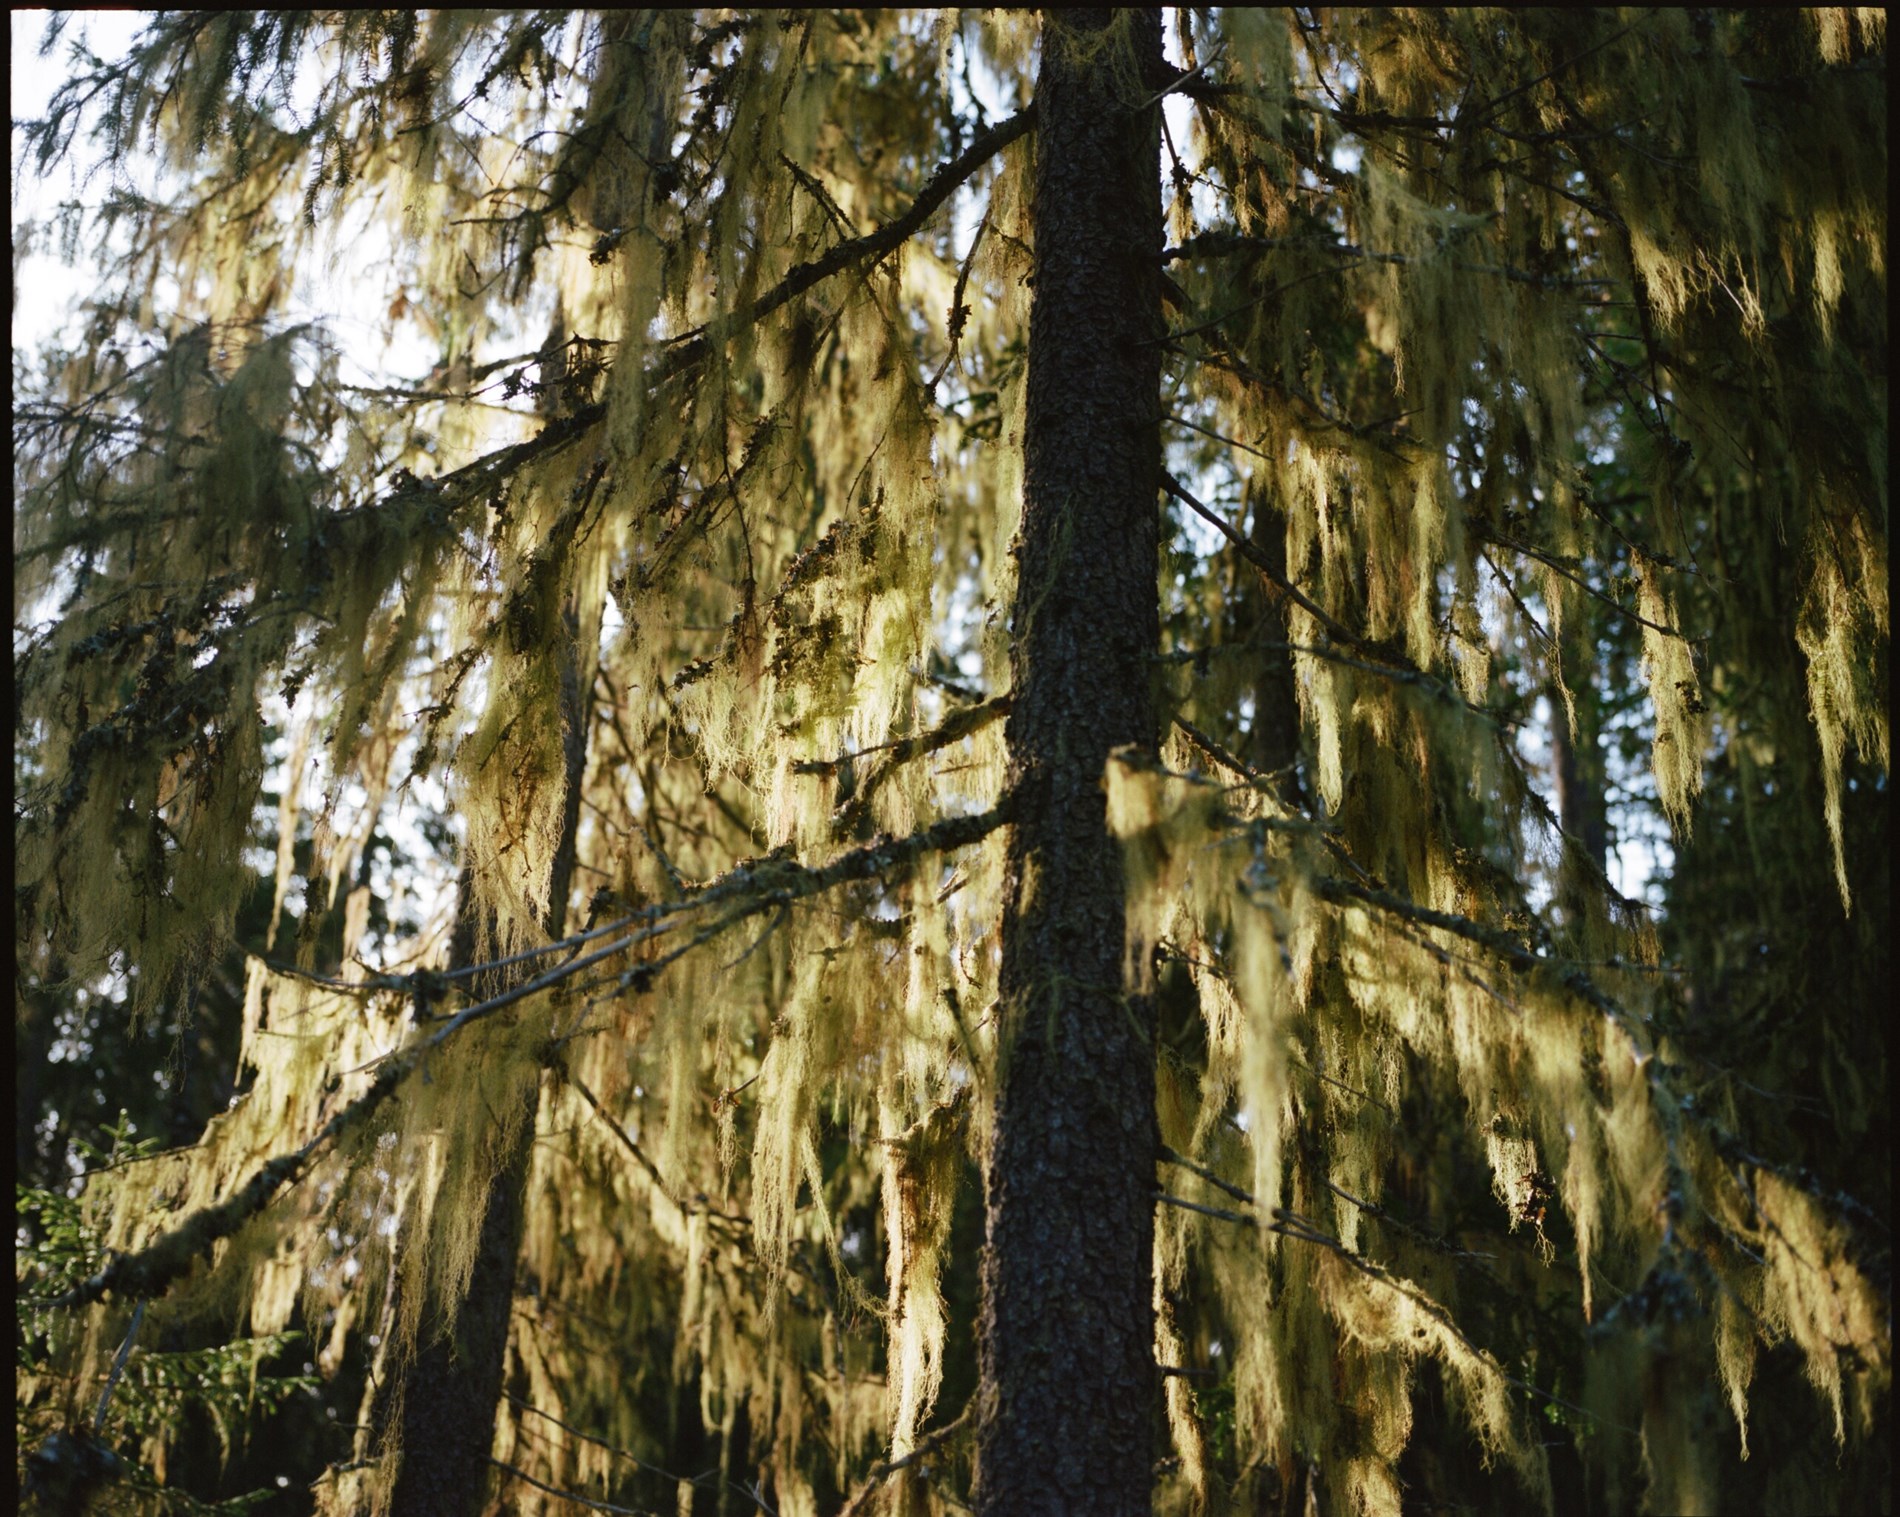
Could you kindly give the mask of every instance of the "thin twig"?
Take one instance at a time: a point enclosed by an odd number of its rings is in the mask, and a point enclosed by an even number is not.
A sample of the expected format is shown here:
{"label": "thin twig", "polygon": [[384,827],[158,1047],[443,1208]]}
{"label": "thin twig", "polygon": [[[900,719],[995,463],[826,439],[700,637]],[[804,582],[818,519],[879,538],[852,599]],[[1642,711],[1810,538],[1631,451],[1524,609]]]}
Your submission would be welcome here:
{"label": "thin twig", "polygon": [[1231,1196],[1249,1205],[1255,1204],[1252,1193],[1223,1179],[1214,1173],[1163,1144],[1159,1151],[1159,1156],[1164,1162],[1187,1169]]}
{"label": "thin twig", "polygon": [[1229,1210],[1194,1202],[1157,1189],[1155,1195],[1158,1202],[1210,1216],[1221,1220],[1253,1226],[1257,1224],[1257,1219]]}
{"label": "thin twig", "polygon": [[[1311,249],[1322,254],[1333,254],[1365,262],[1412,267],[1430,261],[1425,258],[1364,248],[1356,244],[1315,237],[1271,238],[1221,231],[1204,233],[1163,251],[1162,262],[1220,257],[1233,253],[1268,252],[1283,248]],[[1481,264],[1464,260],[1450,260],[1447,266],[1463,271],[1489,275],[1540,288],[1557,289],[1592,289],[1618,286],[1622,281],[1607,279],[1564,279],[1540,275],[1511,266]],[[1343,267],[1318,272],[1322,274],[1345,272]]]}
{"label": "thin twig", "polygon": [[958,356],[961,337],[971,309],[963,302],[976,254],[989,227],[994,207],[993,202],[986,203],[984,212],[960,266],[947,317],[948,350],[941,366],[924,387],[926,398],[934,400],[936,389]]}
{"label": "thin twig", "polygon": [[579,1429],[517,1395],[504,1390],[504,1398],[518,1407],[552,1423],[572,1436],[598,1447],[630,1463],[637,1469],[676,1482],[682,1478],[639,1458],[626,1450]]}
{"label": "thin twig", "polygon": [[[941,165],[903,213],[868,234],[837,243],[821,257],[795,266],[771,290],[749,305],[669,340],[670,350],[645,375],[645,385],[652,390],[703,364],[715,344],[738,334],[837,272],[884,258],[923,227],[939,207],[988,160],[1034,127],[1036,109],[1033,103],[976,138],[960,156]],[[426,494],[458,506],[489,499],[500,480],[586,436],[607,417],[607,404],[597,401],[552,422],[533,438],[494,451],[426,483]],[[378,500],[336,515],[335,523],[387,508],[415,487],[393,489]]]}
{"label": "thin twig", "polygon": [[1225,49],[1224,38],[1210,53],[1209,57],[1198,66],[1181,74],[1139,106],[1137,111],[1146,111],[1170,94],[1186,90],[1198,81],[1200,77],[1222,59]]}
{"label": "thin twig", "polygon": [[[1681,642],[1696,644],[1706,642],[1707,638],[1693,638],[1679,630],[1656,623],[1625,607],[1601,590],[1590,584],[1552,554],[1498,532],[1480,528],[1481,534],[1490,542],[1533,559],[1543,564],[1622,616],[1648,629]],[[1651,562],[1662,564],[1664,560],[1652,557]],[[1679,565],[1667,564],[1670,568],[1682,569]]]}
{"label": "thin twig", "polygon": [[1555,641],[1550,632],[1544,627],[1526,604],[1509,578],[1495,562],[1487,551],[1481,548],[1478,554],[1503,588],[1509,598],[1539,637],[1547,646],[1555,648]]}
{"label": "thin twig", "polygon": [[833,822],[834,835],[848,835],[868,814],[872,797],[905,764],[974,734],[998,718],[1007,716],[1011,708],[1011,697],[1006,694],[994,697],[976,706],[957,710],[931,731],[884,745],[888,751],[884,760],[861,781],[856,792],[839,811]]}
{"label": "thin twig", "polygon": [[869,233],[839,243],[817,259],[795,266],[767,293],[747,307],[672,340],[678,344],[649,378],[660,384],[703,362],[712,343],[744,330],[826,278],[846,268],[880,260],[917,232],[950,195],[989,159],[1029,131],[1035,122],[1034,103],[977,137],[963,153],[937,170],[904,213]]}
{"label": "thin twig", "polygon": [[1352,646],[1361,646],[1361,641],[1273,568],[1263,552],[1216,513],[1201,502],[1165,469],[1160,476],[1163,489],[1194,511],[1218,530],[1262,576],[1317,620],[1332,638]]}
{"label": "thin twig", "polygon": [[1486,1364],[1502,1381],[1524,1392],[1633,1436],[1637,1430],[1603,1420],[1587,1409],[1506,1371],[1493,1355],[1477,1346],[1457,1325],[1441,1305],[1382,1266],[1352,1251],[1342,1242],[1297,1213],[1275,1207],[1268,1229],[1283,1236],[1329,1249],[1361,1273],[1406,1297],[1435,1321],[1468,1352]]}
{"label": "thin twig", "polygon": [[1184,417],[1168,414],[1164,419],[1176,425],[1190,429],[1219,442],[1252,454],[1257,457],[1270,460],[1270,455],[1258,448],[1220,433]]}
{"label": "thin twig", "polygon": [[127,1331],[116,1354],[95,1410],[93,1428],[95,1435],[102,1431],[109,1403],[123,1372],[140,1326],[146,1303],[141,1300],[135,1305]]}

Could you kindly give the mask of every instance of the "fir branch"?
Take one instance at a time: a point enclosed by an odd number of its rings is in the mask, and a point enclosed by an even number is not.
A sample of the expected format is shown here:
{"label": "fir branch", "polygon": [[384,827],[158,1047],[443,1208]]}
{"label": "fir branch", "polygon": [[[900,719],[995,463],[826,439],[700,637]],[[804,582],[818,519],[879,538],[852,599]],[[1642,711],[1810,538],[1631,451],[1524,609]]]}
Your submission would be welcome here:
{"label": "fir branch", "polygon": [[[1277,649],[1318,658],[1397,682],[1416,686],[1462,707],[1471,713],[1503,728],[1518,725],[1517,720],[1459,697],[1436,678],[1412,667],[1399,667],[1356,658],[1334,647],[1299,643],[1281,639],[1256,638],[1245,641],[1195,649],[1182,649],[1153,656],[1156,663],[1197,664],[1215,656],[1232,656],[1270,649]],[[1236,765],[1236,773],[1252,773]]]}
{"label": "fir branch", "polygon": [[1321,1181],[1332,1193],[1373,1218],[1409,1234],[1433,1250],[1460,1261],[1489,1261],[1497,1256],[1462,1249],[1442,1236],[1397,1216],[1375,1203],[1363,1199],[1342,1188],[1325,1176],[1320,1176]]}
{"label": "fir branch", "polygon": [[1637,1430],[1603,1420],[1587,1409],[1508,1372],[1496,1358],[1471,1340],[1442,1305],[1380,1264],[1357,1253],[1307,1219],[1287,1209],[1275,1207],[1267,1230],[1297,1241],[1306,1242],[1331,1251],[1361,1273],[1404,1296],[1503,1381],[1514,1388],[1598,1423],[1635,1436]]}
{"label": "fir branch", "polygon": [[[1535,952],[1507,933],[1458,915],[1424,907],[1386,890],[1333,877],[1314,880],[1314,893],[1329,901],[1354,900],[1414,923],[1457,935],[1497,955],[1516,970],[1542,973],[1554,979],[1561,988],[1605,1017],[1623,1033],[1631,1056],[1655,1094],[1659,1111],[1664,1114],[1662,1135],[1671,1173],[1678,1179],[1685,1173],[1675,1132],[1684,1116],[1696,1123],[1718,1154],[1731,1163],[1744,1163],[1779,1176],[1818,1201],[1830,1204],[1860,1221],[1873,1220],[1881,1233],[1887,1230],[1874,1211],[1844,1192],[1829,1193],[1816,1176],[1801,1168],[1777,1165],[1748,1151],[1738,1137],[1702,1115],[1693,1093],[1677,1093],[1676,1078],[1684,1071],[1658,1058],[1639,1028],[1647,1024],[1610,996],[1576,963],[1557,960]],[[1666,1235],[1674,1232],[1673,1220],[1666,1224]]]}
{"label": "fir branch", "polygon": [[1242,761],[1223,745],[1177,714],[1172,719],[1173,725],[1207,756],[1223,767],[1242,778],[1250,787],[1277,795],[1276,781],[1287,776],[1288,770],[1279,770],[1269,774],[1257,771]]}
{"label": "fir branch", "polygon": [[1216,1174],[1164,1144],[1158,1152],[1162,1161],[1186,1169],[1235,1198],[1249,1205],[1255,1204],[1252,1193],[1223,1179]]}
{"label": "fir branch", "polygon": [[1194,68],[1180,73],[1139,106],[1137,110],[1144,111],[1157,104],[1168,95],[1179,92],[1192,92],[1201,81],[1200,77],[1223,60],[1226,45],[1224,39],[1217,43],[1207,59]]}
{"label": "fir branch", "polygon": [[[719,1483],[717,1469],[694,1477],[679,1476],[646,1461],[624,1449],[587,1433],[505,1389],[502,1397],[521,1409],[533,1413],[578,1438],[630,1463],[643,1472],[680,1484],[696,1487],[716,1487]],[[761,1510],[769,1513],[771,1509],[760,1500],[753,1491],[735,1482],[726,1483],[747,1497]],[[562,1492],[553,1492],[568,1499],[587,1500]],[[625,1511],[621,1508],[606,1508],[613,1511]],[[657,1512],[649,1517],[661,1517]]]}
{"label": "fir branch", "polygon": [[[645,375],[648,388],[656,388],[703,364],[714,342],[722,342],[751,327],[793,299],[836,273],[884,258],[921,229],[935,211],[985,163],[1034,127],[1034,103],[978,136],[963,153],[937,168],[905,212],[869,233],[838,243],[817,259],[797,265],[759,299],[717,321],[670,339],[676,345]],[[481,457],[427,483],[429,490],[458,506],[490,498],[503,481],[535,461],[556,452],[591,432],[607,416],[607,404],[596,401],[550,423],[534,437]],[[405,492],[397,489],[378,501],[355,509],[359,512],[383,509]],[[338,521],[357,513],[340,512]]]}
{"label": "fir branch", "polygon": [[70,1290],[38,1304],[76,1309],[111,1295],[148,1299],[162,1294],[222,1241],[263,1211],[282,1190],[303,1176],[317,1156],[340,1135],[362,1125],[423,1061],[426,1055],[466,1026],[544,990],[675,925],[665,918],[712,905],[731,903],[732,909],[665,960],[641,965],[621,978],[643,989],[666,963],[742,921],[841,884],[881,876],[929,853],[946,851],[977,842],[1006,822],[1010,808],[1007,799],[988,812],[944,819],[902,839],[875,842],[816,868],[770,857],[740,866],[686,901],[648,909],[652,924],[514,988],[460,1011],[432,1034],[382,1059],[367,1090],[332,1115],[303,1146],[268,1160],[231,1197],[198,1211],[138,1253],[117,1256],[96,1274]]}
{"label": "fir branch", "polygon": [[887,756],[860,785],[856,793],[840,811],[834,822],[834,833],[847,834],[867,814],[873,796],[903,765],[976,733],[998,718],[1007,716],[1012,702],[1006,693],[976,706],[957,710],[931,731],[883,745],[888,751]]}
{"label": "fir branch", "polygon": [[[1459,1328],[1445,1307],[1381,1265],[1357,1252],[1298,1213],[1275,1206],[1263,1230],[1294,1240],[1309,1243],[1332,1251],[1359,1272],[1401,1294],[1438,1323],[1454,1339],[1513,1388],[1597,1421],[1586,1409],[1506,1371],[1494,1356],[1478,1346]],[[1156,1196],[1161,1202],[1222,1220],[1251,1226],[1262,1225],[1258,1218],[1186,1200],[1157,1189]],[[1463,1257],[1482,1258],[1449,1245],[1441,1245],[1447,1253]],[[1174,1155],[1172,1159],[1209,1178],[1200,1168]],[[1378,1210],[1347,1196],[1355,1204],[1378,1215]],[[1251,1205],[1256,1204],[1248,1193],[1238,1192]],[[1219,1181],[1223,1189],[1237,1190]]]}
{"label": "fir branch", "polygon": [[1555,649],[1555,640],[1524,601],[1513,582],[1485,549],[1479,548],[1479,557],[1505,591],[1507,596],[1542,642],[1548,647]]}
{"label": "fir branch", "polygon": [[1256,1219],[1229,1210],[1191,1201],[1157,1189],[1155,1194],[1158,1202],[1206,1215],[1221,1220],[1249,1225],[1253,1225]]}
{"label": "fir branch", "polygon": [[971,309],[963,301],[977,252],[989,227],[995,205],[991,202],[987,205],[960,266],[947,316],[948,351],[936,374],[923,386],[926,399],[934,401],[937,387],[957,358],[961,339]]}
{"label": "fir branch", "polygon": [[1351,646],[1363,647],[1363,642],[1272,567],[1264,552],[1188,491],[1170,472],[1162,470],[1161,487],[1215,527],[1268,582],[1310,615],[1336,640]]}
{"label": "fir branch", "polygon": [[798,761],[791,766],[794,773],[830,776],[859,759],[878,753],[887,754],[886,766],[896,765],[937,750],[979,729],[998,716],[1008,715],[1010,700],[1007,695],[993,698],[977,706],[954,711],[940,726],[927,732],[886,742],[840,755],[836,759]]}
{"label": "fir branch", "polygon": [[[1348,898],[1419,924],[1450,932],[1491,951],[1519,970],[1551,969],[1566,975],[1577,971],[1541,956],[1512,935],[1463,916],[1424,907],[1390,891],[1341,879],[1322,879],[1314,882],[1315,892],[1333,903]],[[1603,1007],[1621,1020],[1629,1015],[1605,997]]]}
{"label": "fir branch", "polygon": [[1323,1083],[1331,1086],[1385,1113],[1388,1118],[1396,1119],[1397,1114],[1389,1105],[1366,1092],[1289,1055],[1288,1062],[1292,1067],[1299,1069]]}
{"label": "fir branch", "polygon": [[607,1113],[588,1085],[562,1059],[554,1065],[555,1073],[575,1090],[625,1149],[658,1192],[683,1214],[689,1210],[671,1191],[656,1165],[620,1123]]}
{"label": "fir branch", "polygon": [[[1325,632],[1336,641],[1359,650],[1377,661],[1360,665],[1368,671],[1420,686],[1477,714],[1496,720],[1494,714],[1456,694],[1448,685],[1416,665],[1353,633],[1310,599],[1283,575],[1275,571],[1264,552],[1184,488],[1171,474],[1164,470],[1161,477],[1161,487],[1214,526],[1266,581],[1318,621]],[[1339,655],[1333,650],[1286,644],[1280,646],[1350,664],[1356,662]],[[1269,643],[1257,643],[1253,646],[1273,646]]]}
{"label": "fir branch", "polygon": [[546,1420],[567,1433],[630,1463],[641,1471],[657,1475],[670,1481],[679,1482],[682,1478],[641,1459],[625,1449],[585,1432],[551,1413],[535,1405],[522,1397],[504,1389],[503,1394],[504,1399],[521,1409]]}
{"label": "fir branch", "polygon": [[1530,79],[1494,97],[1479,107],[1467,117],[1463,117],[1454,125],[1461,130],[1487,124],[1488,119],[1506,102],[1574,67],[1655,18],[1656,13],[1652,12],[1638,18],[1587,48],[1566,58]]}
{"label": "fir branch", "polygon": [[1178,415],[1169,414],[1164,419],[1175,425],[1189,429],[1229,446],[1270,461],[1270,456],[1258,448],[1213,430],[1199,423]]}
{"label": "fir branch", "polygon": [[[1556,555],[1489,528],[1483,522],[1472,520],[1467,523],[1468,529],[1482,539],[1541,563],[1623,617],[1661,635],[1693,645],[1707,644],[1708,637],[1691,637],[1679,630],[1656,623],[1625,607],[1605,592],[1590,584]],[[1644,554],[1656,563],[1679,569],[1683,567],[1659,557]],[[1625,538],[1624,543],[1641,552]],[[1492,568],[1504,579],[1494,563]],[[1549,639],[1540,626],[1539,633]]]}
{"label": "fir branch", "polygon": [[104,1268],[72,1289],[38,1303],[49,1307],[76,1308],[92,1304],[110,1295],[144,1300],[158,1297],[183,1276],[218,1242],[229,1237],[268,1206],[278,1193],[303,1175],[317,1155],[337,1136],[364,1121],[397,1089],[415,1061],[413,1054],[385,1061],[367,1091],[332,1116],[303,1146],[265,1162],[244,1185],[223,1201],[194,1213],[181,1224],[136,1253],[115,1256]]}
{"label": "fir branch", "polygon": [[960,1431],[971,1416],[972,1406],[967,1406],[955,1419],[919,1439],[907,1454],[875,1465],[868,1479],[841,1510],[840,1517],[856,1517],[866,1509],[880,1485],[891,1476],[927,1457]]}
{"label": "fir branch", "polygon": [[937,169],[905,212],[869,233],[839,243],[818,258],[796,266],[769,291],[747,307],[671,340],[679,344],[656,368],[650,380],[660,384],[703,362],[713,341],[722,341],[745,329],[836,272],[882,259],[922,228],[934,212],[987,161],[1029,131],[1034,124],[1036,108],[1033,103],[980,135],[962,153]]}
{"label": "fir branch", "polygon": [[[1462,1249],[1439,1235],[1396,1216],[1376,1204],[1359,1198],[1322,1176],[1322,1183],[1335,1194],[1370,1216],[1410,1234],[1435,1251],[1459,1260],[1490,1260],[1493,1256]],[[1253,1193],[1222,1178],[1217,1174],[1163,1144],[1158,1154],[1163,1162],[1185,1169],[1248,1206],[1258,1205]],[[1212,1215],[1222,1220],[1249,1221],[1253,1220],[1218,1208],[1205,1207],[1162,1192],[1161,1199],[1166,1203]]]}

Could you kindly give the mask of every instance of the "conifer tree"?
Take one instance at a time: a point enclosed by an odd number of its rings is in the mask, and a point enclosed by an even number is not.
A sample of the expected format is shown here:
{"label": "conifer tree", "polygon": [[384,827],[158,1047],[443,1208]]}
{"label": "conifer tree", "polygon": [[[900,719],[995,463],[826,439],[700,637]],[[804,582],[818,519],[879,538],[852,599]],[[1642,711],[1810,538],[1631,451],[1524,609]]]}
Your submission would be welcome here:
{"label": "conifer tree", "polygon": [[[78,50],[16,173],[84,159],[111,175],[46,234],[108,254],[77,339],[15,358],[18,988],[23,1045],[49,1060],[65,1029],[232,1023],[238,1093],[188,1146],[120,1149],[71,1198],[33,1189],[20,1254],[22,1480],[45,1509],[194,1510],[176,1483],[195,1405],[240,1442],[243,1380],[301,1330],[316,1380],[257,1378],[263,1400],[328,1397],[317,1510],[1055,1511],[1870,1508],[1886,1501],[1890,1319],[1883,1002],[1887,719],[1884,15],[1877,12],[1239,11],[1212,12],[163,12],[118,61]],[[384,336],[433,353],[428,374],[374,368],[316,276],[373,247]],[[1647,815],[1675,844],[1652,903],[1624,899],[1605,869]],[[455,879],[409,933],[393,894]],[[27,1072],[35,1122],[79,1120]]]}

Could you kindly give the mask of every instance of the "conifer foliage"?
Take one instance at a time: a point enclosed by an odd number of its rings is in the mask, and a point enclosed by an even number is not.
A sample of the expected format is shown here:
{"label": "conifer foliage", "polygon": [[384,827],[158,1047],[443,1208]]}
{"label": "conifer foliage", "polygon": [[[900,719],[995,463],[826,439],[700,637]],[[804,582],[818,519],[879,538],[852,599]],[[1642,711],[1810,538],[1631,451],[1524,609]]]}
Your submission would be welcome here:
{"label": "conifer foliage", "polygon": [[[48,41],[70,69],[15,172],[97,163],[91,196],[30,235],[105,251],[76,339],[14,357],[17,969],[23,1100],[18,1421],[23,1489],[44,1511],[227,1511],[275,1439],[273,1510],[907,1513],[1884,1508],[1891,1327],[1884,1015],[1888,708],[1884,12],[1324,10],[1168,12],[161,12],[116,61]],[[87,1138],[62,1061],[175,1028],[165,1090],[212,1031],[236,1072],[228,1104],[177,1143]],[[1646,901],[1613,888],[1611,844],[1650,818],[1668,839]],[[325,311],[322,271],[342,266],[353,306]]]}

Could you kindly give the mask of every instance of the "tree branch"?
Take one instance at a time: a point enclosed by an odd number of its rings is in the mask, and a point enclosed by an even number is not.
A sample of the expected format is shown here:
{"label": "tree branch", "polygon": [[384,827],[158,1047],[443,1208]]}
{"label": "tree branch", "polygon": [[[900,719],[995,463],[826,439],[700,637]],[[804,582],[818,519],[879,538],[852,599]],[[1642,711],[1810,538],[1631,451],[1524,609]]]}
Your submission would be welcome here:
{"label": "tree branch", "polygon": [[1158,1202],[1203,1214],[1221,1220],[1250,1225],[1257,1220],[1236,1212],[1191,1201],[1157,1189],[1155,1195]]}
{"label": "tree branch", "polygon": [[1163,489],[1214,526],[1263,578],[1316,620],[1336,640],[1355,647],[1362,646],[1362,641],[1280,574],[1273,569],[1264,552],[1188,491],[1167,471],[1163,470],[1160,477]]}
{"label": "tree branch", "polygon": [[[1254,236],[1224,231],[1213,231],[1195,236],[1162,252],[1162,262],[1219,257],[1241,253],[1259,254],[1282,248],[1310,248],[1322,254],[1332,254],[1356,260],[1402,266],[1421,265],[1431,261],[1422,257],[1374,250],[1328,238],[1306,237],[1280,238]],[[1546,289],[1591,289],[1616,287],[1621,281],[1610,279],[1559,279],[1511,266],[1482,264],[1463,260],[1450,260],[1450,267]],[[1182,336],[1188,333],[1173,333],[1169,336]],[[1330,269],[1323,273],[1344,272]]]}
{"label": "tree branch", "polygon": [[[985,813],[945,819],[899,840],[878,842],[852,851],[817,869],[772,857],[742,865],[687,900],[647,909],[653,923],[508,991],[460,1011],[435,1032],[384,1058],[367,1090],[336,1112],[303,1146],[265,1162],[242,1187],[220,1203],[201,1209],[141,1251],[116,1257],[96,1274],[43,1305],[72,1308],[88,1305],[110,1295],[151,1298],[162,1294],[219,1241],[232,1235],[307,1171],[312,1161],[334,1138],[366,1121],[435,1048],[469,1024],[557,984],[588,967],[673,927],[672,916],[713,905],[732,903],[732,909],[694,939],[693,946],[750,917],[845,883],[880,876],[927,853],[946,851],[981,840],[1008,820],[1008,799]],[[636,989],[647,989],[661,965],[652,963],[623,978]]]}
{"label": "tree branch", "polygon": [[657,367],[650,380],[658,385],[703,361],[713,342],[721,341],[750,326],[834,273],[869,261],[875,263],[907,240],[984,162],[1028,132],[1035,123],[1034,103],[978,136],[962,154],[939,167],[904,213],[869,233],[841,242],[817,259],[795,266],[778,284],[752,304],[674,340],[680,344]]}
{"label": "tree branch", "polygon": [[[1190,493],[1165,469],[1161,475],[1162,487],[1215,527],[1266,581],[1318,621],[1327,634],[1336,641],[1367,653],[1377,662],[1364,666],[1373,672],[1417,684],[1469,710],[1494,720],[1493,713],[1464,699],[1442,681],[1408,661],[1357,635],[1331,616],[1273,568],[1263,551]],[[1330,658],[1337,656],[1327,650],[1300,648],[1288,643],[1289,648]]]}
{"label": "tree branch", "polygon": [[928,1456],[959,1431],[970,1417],[971,1407],[967,1407],[952,1421],[922,1438],[907,1454],[874,1467],[867,1482],[856,1492],[840,1513],[840,1517],[858,1517],[879,1486],[892,1475]]}
{"label": "tree branch", "polygon": [[[873,795],[903,765],[976,733],[1010,710],[1010,696],[1005,694],[968,708],[957,709],[937,727],[929,731],[883,745],[887,757],[860,783],[856,793],[845,803],[834,820],[834,830],[845,834],[866,815]],[[834,772],[845,759],[836,761],[794,766],[801,772]]]}
{"label": "tree branch", "polygon": [[[760,299],[707,325],[671,340],[675,345],[646,375],[646,385],[654,389],[704,362],[713,345],[740,333],[834,273],[885,257],[921,228],[935,211],[990,158],[1027,133],[1035,123],[1034,103],[978,136],[962,154],[938,167],[906,211],[869,233],[841,242],[817,259],[797,265]],[[430,492],[456,495],[456,504],[488,496],[500,479],[580,438],[606,417],[607,405],[597,401],[552,422],[534,437],[494,452],[423,485]],[[408,485],[359,510],[375,510],[416,488]]]}

